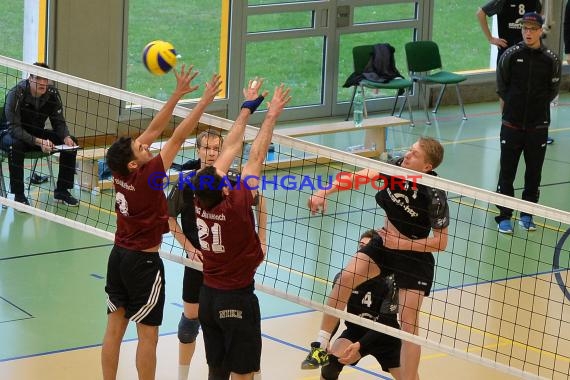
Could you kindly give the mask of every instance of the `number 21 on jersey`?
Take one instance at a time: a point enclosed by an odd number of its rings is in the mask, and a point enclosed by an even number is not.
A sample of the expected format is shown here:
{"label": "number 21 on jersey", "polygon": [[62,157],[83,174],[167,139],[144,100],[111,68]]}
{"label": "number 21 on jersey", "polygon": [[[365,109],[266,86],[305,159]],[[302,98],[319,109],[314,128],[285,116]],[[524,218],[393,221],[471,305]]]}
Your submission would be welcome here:
{"label": "number 21 on jersey", "polygon": [[[204,220],[198,217],[196,220],[197,223],[199,240],[200,240],[201,249],[214,252],[215,253],[225,253],[225,248],[222,243],[221,238],[221,227],[219,223],[214,223],[211,229],[208,226]],[[205,240],[211,235],[212,237],[212,242],[211,247],[209,242]]]}

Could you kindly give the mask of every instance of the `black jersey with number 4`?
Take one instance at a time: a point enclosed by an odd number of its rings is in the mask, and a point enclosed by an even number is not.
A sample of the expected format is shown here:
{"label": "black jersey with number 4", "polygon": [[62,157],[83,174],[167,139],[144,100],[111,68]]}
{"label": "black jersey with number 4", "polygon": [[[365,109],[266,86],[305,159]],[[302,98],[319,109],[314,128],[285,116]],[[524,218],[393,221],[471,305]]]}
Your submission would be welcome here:
{"label": "black jersey with number 4", "polygon": [[[387,178],[382,190],[380,190],[376,195],[377,204],[385,210],[386,216],[399,232],[411,239],[420,239],[428,237],[432,228],[437,229],[441,229],[449,226],[449,212],[446,194],[443,190],[433,188],[410,181],[404,181],[392,180],[390,176],[382,174],[381,178]],[[400,166],[404,158],[400,158],[390,163]],[[425,174],[437,176],[433,171]]]}
{"label": "black jersey with number 4", "polygon": [[[361,284],[353,290],[347,305],[347,312],[361,317],[392,326],[397,325],[398,299],[398,291],[395,283],[394,274],[387,276],[379,276],[371,279]],[[365,328],[347,321],[344,324],[349,328]]]}

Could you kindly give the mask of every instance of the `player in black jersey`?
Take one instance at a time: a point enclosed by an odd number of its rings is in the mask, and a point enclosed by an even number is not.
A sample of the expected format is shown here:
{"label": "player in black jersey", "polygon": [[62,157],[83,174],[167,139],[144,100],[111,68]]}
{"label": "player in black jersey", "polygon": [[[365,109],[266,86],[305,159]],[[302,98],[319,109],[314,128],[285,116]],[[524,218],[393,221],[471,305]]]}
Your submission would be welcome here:
{"label": "player in black jersey", "polygon": [[[372,241],[356,253],[342,272],[338,282],[333,288],[326,304],[340,310],[344,309],[353,289],[365,281],[382,273],[387,274],[394,272],[399,289],[399,313],[402,330],[417,335],[419,331],[419,313],[424,297],[429,295],[433,281],[435,260],[432,253],[445,250],[448,238],[449,213],[445,191],[418,184],[413,181],[394,181],[395,177],[383,176],[386,180],[387,185],[378,187],[382,189],[376,195],[376,201],[386,212],[385,225],[378,230],[381,239]],[[429,137],[420,137],[402,158],[392,163],[396,165],[428,175],[437,175],[433,170],[443,161],[443,148],[437,140]],[[321,190],[310,197],[308,205],[313,214],[326,211],[326,197],[335,192],[354,188],[355,184],[362,183],[362,178],[375,181],[379,179],[379,174],[369,169],[364,169],[343,179],[350,181],[350,187],[335,181],[330,189]],[[421,347],[405,340],[402,344],[401,357],[402,379],[415,379],[420,360]],[[338,318],[324,313],[317,341],[320,350],[324,352],[328,345],[332,331],[338,322]],[[303,364],[304,368],[311,368],[306,362],[311,360],[311,353]],[[324,360],[320,364],[327,362],[326,355],[316,356]]]}
{"label": "player in black jersey", "polygon": [[[496,45],[498,49],[497,60],[497,66],[502,55],[508,48],[524,40],[521,31],[522,27],[518,20],[523,17],[525,13],[531,12],[542,13],[542,4],[540,0],[491,0],[479,9],[476,14],[482,30],[490,44]],[[497,16],[498,30],[498,38],[492,35],[488,25],[486,17]],[[555,140],[551,137],[547,137],[546,144],[552,144]],[[503,98],[500,102],[502,108]]]}
{"label": "player in black jersey", "polygon": [[[401,343],[400,339],[345,321],[346,328],[331,346],[329,357],[329,364],[321,368],[321,378],[325,380],[336,380],[345,365],[356,365],[361,358],[368,355],[374,356],[385,372],[390,372],[396,380],[400,379],[400,371],[399,367]],[[354,289],[347,305],[347,312],[399,329],[397,318],[398,302],[398,293],[393,274],[386,276],[379,276],[365,282]],[[379,239],[378,233],[374,230],[368,230],[361,235],[358,247],[361,248],[368,244],[371,239]],[[335,283],[339,276],[340,272],[335,279]]]}
{"label": "player in black jersey", "polygon": [[[196,249],[200,247],[197,228],[194,201],[194,191],[187,184],[192,173],[185,171],[176,185],[172,187],[167,199],[168,203],[169,222],[170,230],[184,249],[190,259],[200,262],[202,261],[200,250]],[[183,280],[183,292],[182,296],[184,309],[178,327],[179,351],[179,380],[184,380],[188,378],[190,364],[195,348],[200,325],[198,318],[199,302],[199,295],[203,280],[203,273],[199,270],[185,266]],[[222,136],[218,132],[207,130],[198,135],[196,139],[196,146],[199,159],[191,160],[179,166],[187,170],[197,170],[213,164],[219,155],[223,142]],[[267,214],[262,196],[259,193],[257,199],[253,202],[256,206],[256,214],[258,226],[258,234],[263,247],[266,247],[266,234]],[[238,172],[230,168],[228,172],[228,178],[231,183],[233,178],[237,178]],[[180,225],[176,218],[180,215]]]}
{"label": "player in black jersey", "polygon": [[[521,25],[516,21],[528,12],[542,12],[542,5],[540,0],[490,0],[478,10],[476,14],[482,30],[489,43],[498,47],[497,63],[502,55],[509,47],[522,41]],[[498,37],[494,37],[491,32],[487,23],[487,17],[491,17],[497,14],[498,32]]]}

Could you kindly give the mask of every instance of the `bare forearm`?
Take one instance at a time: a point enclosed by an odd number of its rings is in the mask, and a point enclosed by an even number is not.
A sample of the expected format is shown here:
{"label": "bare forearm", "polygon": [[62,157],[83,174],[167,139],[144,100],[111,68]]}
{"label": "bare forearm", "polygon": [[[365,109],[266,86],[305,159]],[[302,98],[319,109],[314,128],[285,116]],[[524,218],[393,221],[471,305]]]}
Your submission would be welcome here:
{"label": "bare forearm", "polygon": [[343,172],[338,174],[330,189],[321,190],[316,194],[325,197],[331,194],[335,193],[339,191],[350,190],[378,179],[378,173],[375,172],[368,169],[364,169],[355,173],[351,173]]}
{"label": "bare forearm", "polygon": [[155,141],[163,133],[165,129],[168,124],[174,110],[178,102],[181,98],[183,94],[173,93],[169,100],[165,103],[161,109],[155,116],[152,120],[150,124],[144,132],[139,138],[142,142],[149,144]]}
{"label": "bare forearm", "polygon": [[271,142],[275,125],[277,121],[277,116],[268,114],[265,118],[254,142],[251,149],[248,164],[256,164],[260,167],[265,159],[266,153]]}
{"label": "bare forearm", "polygon": [[178,242],[185,251],[192,252],[196,250],[184,234],[179,224],[172,216],[169,220],[169,224],[170,230],[173,235]]}
{"label": "bare forearm", "polygon": [[182,144],[194,130],[198,125],[199,121],[205,110],[207,106],[207,102],[200,101],[192,110],[188,116],[178,125],[174,131],[170,139],[174,142]]}
{"label": "bare forearm", "polygon": [[250,109],[242,108],[235,121],[224,142],[223,149],[237,153],[241,148],[243,141],[243,137],[245,132],[245,128],[251,114]]}
{"label": "bare forearm", "polygon": [[487,22],[487,17],[486,15],[481,8],[479,8],[476,14],[476,16],[480,25],[481,29],[486,37],[487,41],[491,42],[492,36],[492,35]]}
{"label": "bare forearm", "polygon": [[441,251],[439,239],[431,238],[412,240],[406,240],[400,239],[398,246],[398,250],[405,250],[417,252],[425,252],[427,253],[432,252],[436,252]]}

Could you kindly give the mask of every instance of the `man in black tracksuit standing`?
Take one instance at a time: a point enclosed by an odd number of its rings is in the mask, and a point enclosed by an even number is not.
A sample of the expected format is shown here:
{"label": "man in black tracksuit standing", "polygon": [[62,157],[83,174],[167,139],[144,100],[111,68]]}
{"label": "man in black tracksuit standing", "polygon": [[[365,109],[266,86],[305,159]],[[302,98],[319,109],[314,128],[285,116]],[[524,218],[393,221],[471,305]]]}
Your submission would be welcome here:
{"label": "man in black tracksuit standing", "polygon": [[[524,154],[526,169],[522,199],[532,202],[538,202],[542,167],[544,162],[550,119],[550,102],[558,95],[561,67],[561,62],[557,55],[542,44],[541,40],[543,17],[535,12],[529,12],[516,22],[522,23],[523,41],[509,48],[501,57],[497,71],[498,94],[504,103],[502,113],[502,123],[500,135],[501,148],[500,169],[497,192],[514,197],[514,189],[513,185],[520,156]],[[496,218],[501,233],[513,233],[511,220],[513,210],[498,205],[500,213]],[[530,214],[521,212],[519,226],[528,231],[534,231],[536,227]]]}

